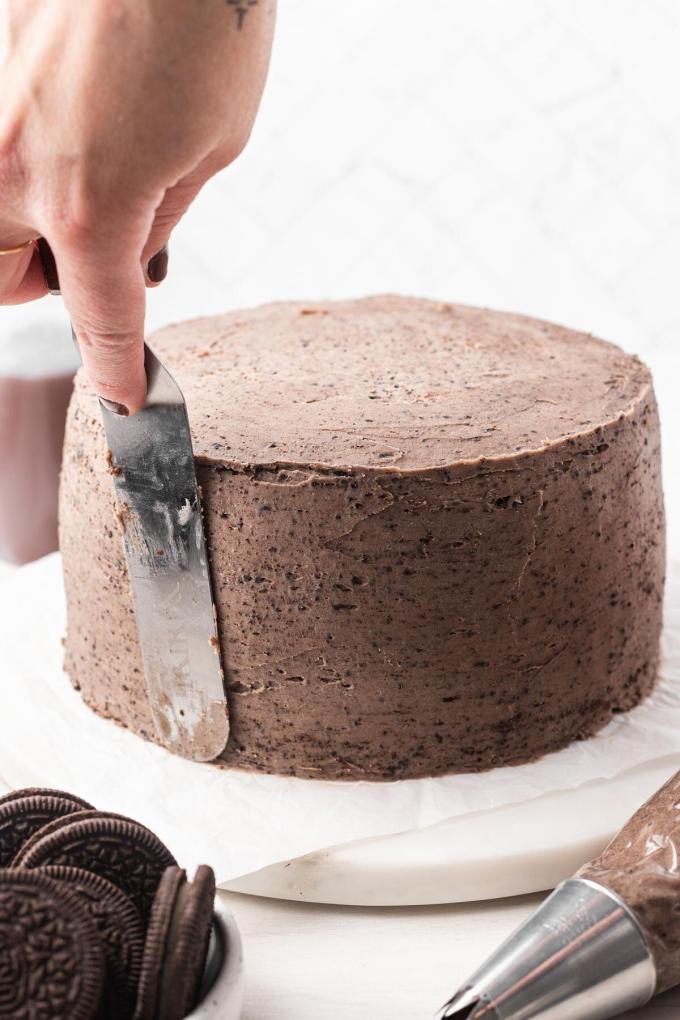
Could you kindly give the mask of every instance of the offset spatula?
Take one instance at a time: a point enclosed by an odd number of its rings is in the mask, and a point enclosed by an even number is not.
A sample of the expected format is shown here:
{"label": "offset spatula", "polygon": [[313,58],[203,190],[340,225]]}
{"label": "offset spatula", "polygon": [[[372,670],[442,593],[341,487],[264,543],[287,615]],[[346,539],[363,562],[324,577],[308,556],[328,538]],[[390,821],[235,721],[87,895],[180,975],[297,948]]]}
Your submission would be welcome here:
{"label": "offset spatula", "polygon": [[[229,721],[200,501],[196,479],[189,423],[184,398],[174,379],[148,347],[144,347],[148,387],[145,406],[132,417],[122,417],[100,402],[121,522],[151,711],[159,740],[171,750],[187,758],[205,762],[216,758],[227,745]],[[46,278],[53,293],[59,290],[52,259],[52,274],[46,264]],[[41,242],[42,263],[47,264],[51,254]]]}
{"label": "offset spatula", "polygon": [[201,509],[195,473],[191,438],[185,402],[178,385],[148,347],[144,348],[148,387],[146,405],[132,417],[121,417],[102,404],[102,417],[109,449],[131,583],[150,704],[158,736],[166,746],[185,757],[203,761],[214,759],[225,747],[230,730]]}

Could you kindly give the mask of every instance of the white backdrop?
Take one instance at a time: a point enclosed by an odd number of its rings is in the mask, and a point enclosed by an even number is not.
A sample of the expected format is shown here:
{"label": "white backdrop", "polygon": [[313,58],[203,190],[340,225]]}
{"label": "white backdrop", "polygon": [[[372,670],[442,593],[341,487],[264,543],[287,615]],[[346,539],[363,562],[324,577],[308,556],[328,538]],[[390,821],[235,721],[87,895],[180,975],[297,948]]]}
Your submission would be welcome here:
{"label": "white backdrop", "polygon": [[511,309],[554,319],[615,339],[630,349],[647,351],[674,339],[680,323],[677,299],[680,241],[680,5],[671,0],[345,0],[282,0],[270,80],[251,144],[238,163],[207,187],[176,236],[169,285],[152,305],[151,320],[188,316],[276,298],[356,295],[371,291],[403,291]]}
{"label": "white backdrop", "polygon": [[[654,366],[664,411],[675,402],[674,381],[680,381],[678,274],[680,261],[680,4],[672,0],[345,0],[282,0],[270,78],[251,144],[238,162],[207,186],[175,234],[168,281],[149,298],[149,326],[278,298],[342,297],[380,291],[398,291],[522,311],[594,332],[641,354]],[[32,309],[1,310],[0,332],[59,315],[55,302],[45,301]],[[665,438],[668,495],[680,474],[680,444]]]}

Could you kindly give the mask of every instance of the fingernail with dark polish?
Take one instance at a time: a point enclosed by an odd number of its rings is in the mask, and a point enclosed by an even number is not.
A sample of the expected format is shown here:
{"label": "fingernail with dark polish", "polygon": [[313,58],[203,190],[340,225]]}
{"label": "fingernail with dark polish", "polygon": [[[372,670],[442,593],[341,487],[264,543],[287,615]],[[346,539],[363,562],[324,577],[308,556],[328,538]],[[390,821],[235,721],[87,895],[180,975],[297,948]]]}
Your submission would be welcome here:
{"label": "fingernail with dark polish", "polygon": [[159,283],[163,281],[167,274],[169,257],[167,245],[162,248],[149,260],[147,268],[147,275],[150,282],[155,283]]}
{"label": "fingernail with dark polish", "polygon": [[56,263],[53,253],[47,241],[42,237],[37,240],[37,246],[44,277],[48,288],[51,293],[58,295],[60,292],[60,286]]}
{"label": "fingernail with dark polish", "polygon": [[124,404],[106,399],[107,398],[99,397],[101,404],[109,410],[117,415],[126,417],[129,416],[129,409]]}

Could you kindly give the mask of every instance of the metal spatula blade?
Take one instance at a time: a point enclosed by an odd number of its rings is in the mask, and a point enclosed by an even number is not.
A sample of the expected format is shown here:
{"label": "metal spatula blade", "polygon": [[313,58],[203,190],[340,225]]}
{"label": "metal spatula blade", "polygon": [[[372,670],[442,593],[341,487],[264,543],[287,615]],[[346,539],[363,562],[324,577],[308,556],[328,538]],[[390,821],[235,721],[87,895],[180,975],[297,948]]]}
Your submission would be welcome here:
{"label": "metal spatula blade", "polygon": [[[158,738],[169,749],[185,757],[199,761],[215,760],[226,746],[229,735],[229,714],[225,691],[200,500],[195,473],[191,436],[184,397],[175,381],[152,351],[145,345],[145,363],[148,387],[145,407],[132,417],[121,417],[100,401],[126,554],[152,716]],[[60,295],[59,276],[54,256],[45,238],[38,239],[38,249],[47,286],[52,294]]]}
{"label": "metal spatula blade", "polygon": [[149,392],[144,407],[132,417],[121,417],[102,404],[102,414],[121,523],[152,715],[159,740],[172,751],[193,760],[206,761],[216,758],[226,746],[230,729],[202,516],[186,407],[180,388],[148,346],[144,350]]}

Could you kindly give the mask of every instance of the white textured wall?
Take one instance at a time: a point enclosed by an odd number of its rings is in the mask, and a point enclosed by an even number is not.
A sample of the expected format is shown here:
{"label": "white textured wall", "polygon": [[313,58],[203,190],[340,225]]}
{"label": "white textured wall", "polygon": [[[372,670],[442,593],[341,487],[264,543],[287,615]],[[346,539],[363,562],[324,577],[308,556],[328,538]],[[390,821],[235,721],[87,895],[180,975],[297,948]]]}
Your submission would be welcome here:
{"label": "white textured wall", "polygon": [[381,290],[405,291],[520,310],[592,330],[637,350],[671,342],[680,323],[677,280],[680,260],[680,4],[672,0],[304,0],[282,0],[270,81],[251,145],[239,163],[208,187],[177,235],[171,283],[152,311],[154,320],[287,296],[342,296]]}

